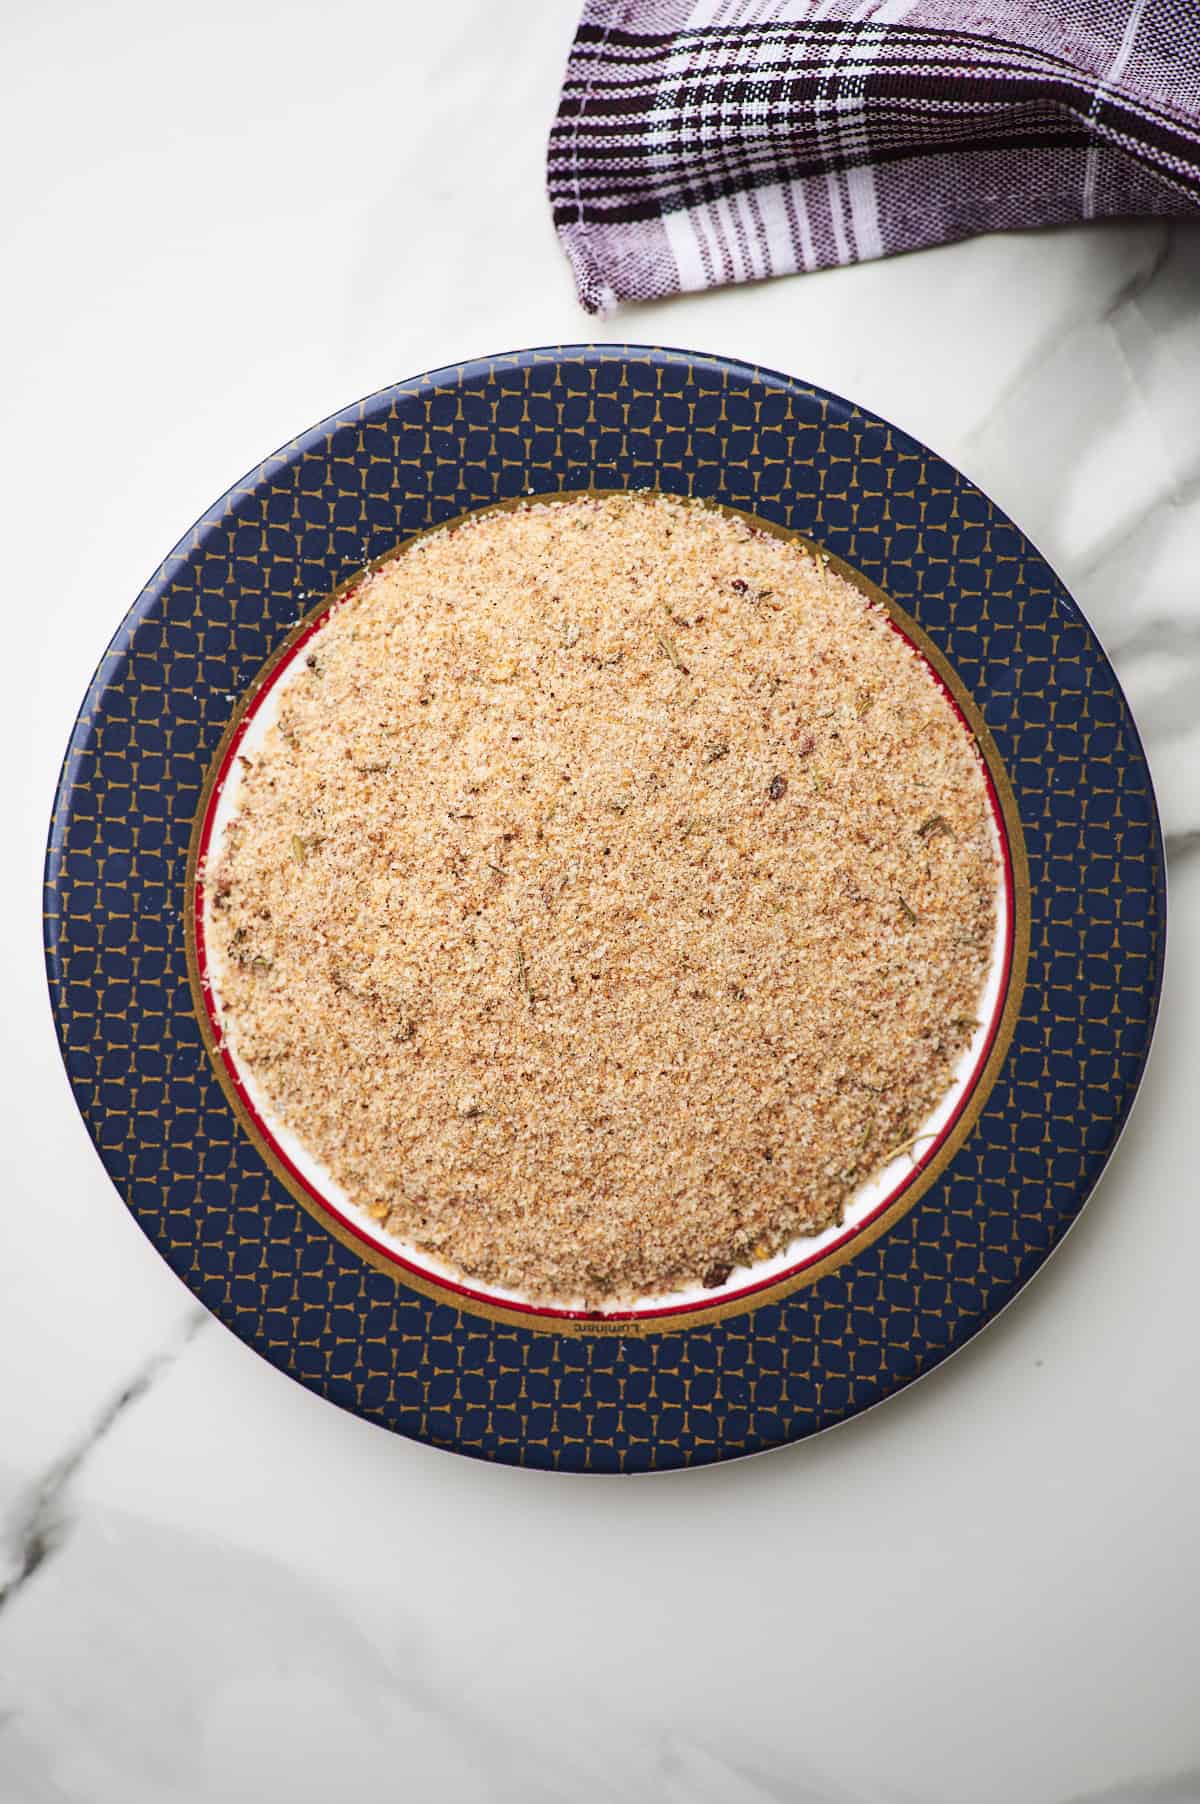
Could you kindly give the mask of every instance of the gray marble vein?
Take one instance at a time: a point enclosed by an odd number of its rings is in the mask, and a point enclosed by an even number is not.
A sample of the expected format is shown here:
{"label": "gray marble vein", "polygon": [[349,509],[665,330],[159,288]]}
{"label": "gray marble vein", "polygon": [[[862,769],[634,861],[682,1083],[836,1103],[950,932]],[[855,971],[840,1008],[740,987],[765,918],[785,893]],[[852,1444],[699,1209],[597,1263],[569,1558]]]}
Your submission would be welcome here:
{"label": "gray marble vein", "polygon": [[1174,864],[1188,858],[1192,858],[1200,849],[1200,828],[1164,834],[1165,848],[1168,864]]}
{"label": "gray marble vein", "polygon": [[1113,239],[1112,287],[1101,295],[1081,290],[1073,296],[1069,310],[1053,319],[998,389],[990,397],[976,421],[960,441],[962,452],[968,456],[1015,407],[1023,406],[1026,395],[1043,389],[1045,373],[1061,355],[1063,346],[1076,332],[1099,322],[1114,323],[1124,308],[1134,304],[1164,275],[1174,248],[1174,231],[1169,223],[1154,223],[1139,227],[1139,242],[1133,246],[1132,268],[1128,267],[1130,247],[1125,240]]}
{"label": "gray marble vein", "polygon": [[144,1361],[103,1408],[85,1432],[33,1483],[13,1510],[0,1538],[0,1551],[8,1574],[0,1585],[0,1612],[4,1611],[33,1576],[62,1545],[70,1529],[68,1490],[95,1451],[132,1407],[146,1396],[175,1364],[204,1327],[214,1319],[199,1304],[187,1314],[183,1332]]}
{"label": "gray marble vein", "polygon": [[1065,1804],[1200,1804],[1200,1767],[1165,1778],[1133,1779],[1103,1790],[1071,1797]]}
{"label": "gray marble vein", "polygon": [[808,1762],[790,1761],[785,1771],[769,1772],[766,1760],[747,1762],[727,1755],[709,1742],[674,1735],[666,1737],[655,1762],[657,1783],[651,1794],[669,1804],[904,1804],[903,1795],[890,1787],[867,1801],[861,1792],[844,1786],[828,1775],[815,1772]]}
{"label": "gray marble vein", "polygon": [[1138,302],[1166,271],[1176,242],[1175,222],[1163,220],[1151,228],[1157,235],[1157,247],[1147,261],[1120,286],[1103,308],[1100,317],[1105,320],[1114,320],[1124,307]]}
{"label": "gray marble vein", "polygon": [[1167,488],[1130,520],[1100,537],[1078,568],[1077,577],[1084,581],[1099,571],[1127,547],[1160,530],[1164,513],[1189,508],[1200,498],[1200,450],[1185,469],[1172,472]]}

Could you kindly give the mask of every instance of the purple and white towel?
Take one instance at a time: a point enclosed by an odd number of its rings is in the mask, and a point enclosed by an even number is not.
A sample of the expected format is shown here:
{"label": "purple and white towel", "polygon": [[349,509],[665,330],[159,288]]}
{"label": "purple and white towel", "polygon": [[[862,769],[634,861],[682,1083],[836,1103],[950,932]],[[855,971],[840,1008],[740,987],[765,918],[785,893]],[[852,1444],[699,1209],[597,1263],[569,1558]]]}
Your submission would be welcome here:
{"label": "purple and white towel", "polygon": [[1200,214],[1200,0],[587,0],[570,56],[549,147],[548,180],[555,221],[586,309],[602,313],[619,302],[862,260],[993,230],[1101,217]]}

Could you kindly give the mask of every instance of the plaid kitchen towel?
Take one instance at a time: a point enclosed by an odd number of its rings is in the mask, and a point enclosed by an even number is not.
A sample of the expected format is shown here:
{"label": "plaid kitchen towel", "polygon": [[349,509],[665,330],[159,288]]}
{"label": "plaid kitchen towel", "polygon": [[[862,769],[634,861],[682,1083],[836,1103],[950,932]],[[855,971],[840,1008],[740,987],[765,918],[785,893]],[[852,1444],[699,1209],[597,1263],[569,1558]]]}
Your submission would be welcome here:
{"label": "plaid kitchen towel", "polygon": [[1200,213],[1200,0],[587,0],[570,56],[549,148],[548,176],[555,221],[586,309],[603,313],[618,302],[867,259],[993,230],[1110,216]]}

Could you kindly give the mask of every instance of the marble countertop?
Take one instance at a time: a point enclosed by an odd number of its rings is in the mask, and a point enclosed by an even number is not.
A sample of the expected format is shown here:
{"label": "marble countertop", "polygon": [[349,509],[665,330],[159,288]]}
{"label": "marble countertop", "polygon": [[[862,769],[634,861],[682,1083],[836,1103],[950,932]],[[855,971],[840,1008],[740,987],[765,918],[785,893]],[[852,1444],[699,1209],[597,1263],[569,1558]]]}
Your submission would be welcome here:
{"label": "marble countertop", "polygon": [[[65,3],[7,13],[2,105],[7,500],[6,810],[3,1244],[0,1281],[0,1796],[6,1804],[327,1804],[327,1800],[666,1800],[678,1804],[1037,1804],[1200,1799],[1196,1271],[1200,958],[1200,229],[1140,223],[994,238],[869,266],[624,310],[598,328],[579,313],[542,196],[543,145],[575,6],[212,3],[203,8]],[[971,474],[1028,532],[1072,587],[1116,663],[1146,737],[1171,849],[1172,933],[1160,1030],[1141,1100],[1104,1182],[1060,1255],[993,1327],[919,1386],[816,1442],[725,1468],[628,1482],[495,1470],[401,1441],[327,1406],[261,1362],[196,1305],[147,1245],[113,1193],[70,1101],[44,997],[37,896],[46,817],[69,724],[101,649],[143,580],[196,515],[264,452],[357,394],[470,353],[598,335],[713,349],[803,375],[894,419]]]}

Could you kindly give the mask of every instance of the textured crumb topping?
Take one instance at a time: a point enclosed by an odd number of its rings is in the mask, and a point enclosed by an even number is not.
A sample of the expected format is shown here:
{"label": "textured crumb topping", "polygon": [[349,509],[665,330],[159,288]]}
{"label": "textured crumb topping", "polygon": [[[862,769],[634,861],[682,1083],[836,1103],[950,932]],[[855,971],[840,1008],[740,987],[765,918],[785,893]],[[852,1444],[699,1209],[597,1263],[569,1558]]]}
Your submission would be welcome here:
{"label": "textured crumb topping", "polygon": [[244,761],[235,814],[206,874],[207,932],[223,1033],[273,1111],[385,1231],[468,1275],[546,1301],[604,1303],[705,1284],[838,1221],[852,1192],[920,1130],[971,1039],[996,931],[997,862],[983,770],[968,733],[924,663],[876,605],[805,550],[702,503],[631,494],[529,504],[480,515],[422,538],[362,580],[309,643],[262,744]]}

